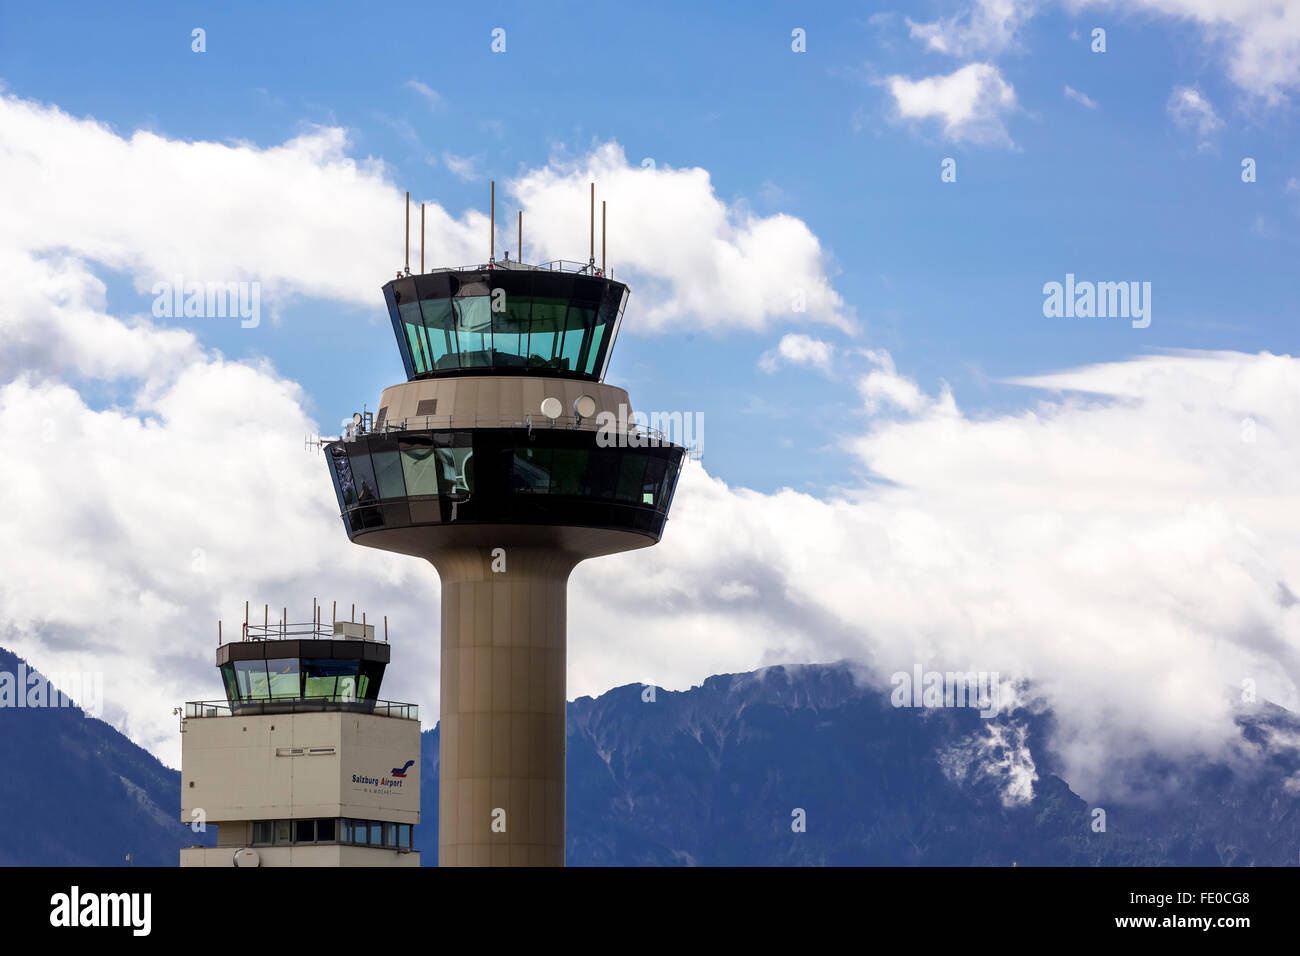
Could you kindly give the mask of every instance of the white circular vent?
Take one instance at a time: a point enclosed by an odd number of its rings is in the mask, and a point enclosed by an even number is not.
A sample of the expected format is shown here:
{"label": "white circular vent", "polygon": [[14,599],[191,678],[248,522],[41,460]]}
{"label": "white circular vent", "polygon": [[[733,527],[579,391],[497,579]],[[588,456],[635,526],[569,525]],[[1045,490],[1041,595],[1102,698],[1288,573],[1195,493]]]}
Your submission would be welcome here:
{"label": "white circular vent", "polygon": [[562,404],[559,399],[552,396],[546,398],[541,402],[540,409],[543,415],[552,420],[558,418],[562,412]]}
{"label": "white circular vent", "polygon": [[595,414],[596,408],[596,401],[592,396],[584,394],[576,399],[573,406],[575,415],[584,419],[590,418]]}
{"label": "white circular vent", "polygon": [[256,850],[245,848],[241,848],[235,852],[233,862],[235,867],[260,867],[260,857]]}

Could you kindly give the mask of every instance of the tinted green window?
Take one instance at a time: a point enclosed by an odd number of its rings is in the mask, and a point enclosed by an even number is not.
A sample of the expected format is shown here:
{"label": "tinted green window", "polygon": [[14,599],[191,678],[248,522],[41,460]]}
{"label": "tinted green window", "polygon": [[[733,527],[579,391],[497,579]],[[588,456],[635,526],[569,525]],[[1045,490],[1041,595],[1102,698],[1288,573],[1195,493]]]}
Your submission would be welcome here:
{"label": "tinted green window", "polygon": [[654,505],[660,500],[661,486],[666,467],[666,460],[659,458],[650,458],[647,465],[642,488],[642,503]]}
{"label": "tinted green window", "polygon": [[234,700],[239,697],[238,688],[233,665],[227,664],[221,666],[220,670],[224,682],[226,695],[228,700]]}
{"label": "tinted green window", "polygon": [[563,340],[558,346],[557,350],[560,360],[557,366],[563,370],[574,371],[581,370],[583,346],[594,321],[595,310],[572,305],[567,311],[566,324]]}
{"label": "tinted green window", "polygon": [[446,495],[467,494],[473,492],[473,452],[471,447],[460,447],[456,448],[440,448],[435,451],[439,466],[439,494]]}
{"label": "tinted green window", "polygon": [[415,301],[398,305],[398,309],[408,340],[413,365],[417,374],[429,371],[431,367],[420,307]]}
{"label": "tinted green window", "polygon": [[358,678],[351,674],[338,677],[336,691],[337,699],[344,702],[349,702],[356,701],[360,696],[358,692]]}
{"label": "tinted green window", "polygon": [[594,327],[591,343],[587,352],[585,365],[582,370],[587,374],[595,374],[600,353],[600,347],[606,328],[605,324],[598,324]]}
{"label": "tinted green window", "polygon": [[354,452],[349,455],[350,466],[357,490],[357,502],[361,504],[372,503],[378,498],[378,491],[371,461],[369,454],[364,452]]}
{"label": "tinted green window", "polygon": [[336,489],[341,506],[344,510],[356,502],[356,494],[354,481],[346,452],[340,448],[333,448],[331,452]]}
{"label": "tinted green window", "polygon": [[456,332],[460,351],[460,364],[461,368],[487,366],[491,364],[490,352],[492,339],[490,297],[484,295],[454,299],[458,316]]}
{"label": "tinted green window", "polygon": [[554,367],[557,347],[557,333],[562,333],[567,307],[567,300],[538,298],[533,301],[531,316],[528,365],[532,367]]}
{"label": "tinted green window", "polygon": [[438,495],[438,463],[432,445],[408,445],[404,443],[401,448],[402,467],[407,493],[411,495]]}
{"label": "tinted green window", "polygon": [[404,497],[406,493],[402,472],[402,466],[399,453],[394,451],[372,452],[371,458],[380,496],[385,499],[392,498]]}
{"label": "tinted green window", "polygon": [[587,451],[580,449],[555,449],[551,473],[550,493],[575,496],[583,494],[583,480],[587,462]]}
{"label": "tinted green window", "polygon": [[304,686],[304,696],[311,698],[333,697],[339,692],[338,687],[345,680],[352,678],[348,686],[355,690],[355,677],[357,670],[357,661],[344,659],[304,659],[301,663]]}
{"label": "tinted green window", "polygon": [[436,370],[459,367],[458,351],[455,335],[455,315],[451,299],[423,299],[421,306],[427,337],[432,367]]}
{"label": "tinted green window", "polygon": [[586,493],[595,498],[604,499],[615,499],[616,495],[622,456],[614,450],[597,448],[589,452],[586,480],[587,486]]}
{"label": "tinted green window", "polygon": [[552,461],[552,450],[545,448],[528,447],[515,449],[512,471],[512,491],[523,493],[548,493],[550,486],[550,472]]}
{"label": "tinted green window", "polygon": [[269,683],[266,670],[265,661],[235,661],[235,669],[240,698],[245,700],[264,699],[269,697]]}
{"label": "tinted green window", "polygon": [[359,666],[360,672],[358,687],[358,698],[363,699],[373,699],[381,683],[385,665],[375,662],[361,662]]}
{"label": "tinted green window", "polygon": [[274,698],[294,698],[299,697],[301,692],[299,672],[299,660],[294,658],[266,660],[266,665],[269,682],[270,696]]}
{"label": "tinted green window", "polygon": [[527,364],[531,303],[531,297],[517,294],[506,296],[506,311],[493,313],[493,335],[494,363],[498,366],[522,366]]}
{"label": "tinted green window", "polygon": [[642,502],[642,485],[647,455],[636,453],[626,453],[623,458],[620,469],[616,496],[619,500],[638,504]]}

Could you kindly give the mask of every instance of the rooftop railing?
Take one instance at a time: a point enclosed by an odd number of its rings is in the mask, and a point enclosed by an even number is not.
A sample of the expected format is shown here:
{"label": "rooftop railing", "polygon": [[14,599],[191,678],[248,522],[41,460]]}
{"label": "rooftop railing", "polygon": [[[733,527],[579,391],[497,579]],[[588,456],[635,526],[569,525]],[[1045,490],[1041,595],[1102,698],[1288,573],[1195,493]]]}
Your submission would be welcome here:
{"label": "rooftop railing", "polygon": [[558,259],[536,264],[530,264],[508,259],[501,259],[489,262],[458,266],[448,266],[430,270],[427,274],[435,274],[445,272],[463,272],[505,270],[562,272],[588,275],[598,278],[613,278],[613,270],[604,271],[590,261],[579,261]]}
{"label": "rooftop railing", "polygon": [[418,720],[418,705],[405,703],[334,696],[330,697],[298,697],[243,701],[232,703],[226,700],[189,702],[185,704],[185,718],[229,717],[236,714],[245,715],[332,711],[356,712],[400,719]]}
{"label": "rooftop railing", "polygon": [[[382,643],[387,642],[387,636],[364,637],[360,634],[351,634],[344,631],[335,631],[335,625],[311,622],[303,623],[294,623],[281,621],[260,625],[245,623],[242,627],[242,640],[251,641],[283,640],[288,639],[327,640],[364,640]],[[340,621],[336,624],[353,626],[358,629],[364,629],[362,633],[377,634],[375,626],[353,621]]]}
{"label": "rooftop railing", "polygon": [[[404,418],[399,420],[387,419],[376,422],[368,429],[361,425],[349,425],[341,437],[342,441],[352,441],[369,434],[379,435],[418,430],[448,429],[519,428],[530,430],[563,430],[600,431],[606,424],[596,416],[585,418],[576,415],[562,416],[552,419],[540,414],[522,416],[486,416],[475,413],[458,415],[430,415]],[[675,444],[665,432],[628,421],[616,427],[615,433],[620,446],[643,447]]]}

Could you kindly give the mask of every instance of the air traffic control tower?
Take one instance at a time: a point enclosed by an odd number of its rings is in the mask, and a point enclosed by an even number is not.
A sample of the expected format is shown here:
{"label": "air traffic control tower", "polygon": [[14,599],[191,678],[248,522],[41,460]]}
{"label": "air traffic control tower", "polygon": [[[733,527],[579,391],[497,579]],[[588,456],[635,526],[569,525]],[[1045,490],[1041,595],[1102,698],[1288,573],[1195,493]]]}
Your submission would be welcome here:
{"label": "air traffic control tower", "polygon": [[265,612],[263,625],[249,624],[247,608],[239,641],[219,641],[216,656],[227,699],[186,703],[182,723],[181,819],[189,825],[216,828],[216,847],[184,847],[179,858],[182,867],[418,866],[420,854],[413,849],[413,829],[420,819],[420,725],[416,705],[379,700],[380,686],[390,658],[386,617],[382,638],[366,620],[321,622],[319,606],[308,623],[272,622]]}
{"label": "air traffic control tower", "polygon": [[358,416],[344,438],[324,445],[345,528],[353,543],[428,559],[441,578],[441,644],[439,865],[563,865],[565,854],[566,587],[571,571],[582,560],[654,545],[662,535],[685,449],[633,423],[628,393],[603,381],[628,299],[628,286],[607,277],[594,261],[523,264],[507,260],[411,275],[409,268],[382,287],[407,380],[384,390],[374,416]]}

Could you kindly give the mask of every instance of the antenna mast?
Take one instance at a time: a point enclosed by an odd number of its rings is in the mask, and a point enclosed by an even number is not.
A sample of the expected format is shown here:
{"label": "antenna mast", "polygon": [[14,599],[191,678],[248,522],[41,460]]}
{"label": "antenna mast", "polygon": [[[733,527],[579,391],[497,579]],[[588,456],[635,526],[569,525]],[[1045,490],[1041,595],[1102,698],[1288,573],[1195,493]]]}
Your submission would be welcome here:
{"label": "antenna mast", "polygon": [[490,256],[489,263],[494,263],[495,259],[495,182],[491,180],[490,205],[490,227],[491,231],[490,246]]}

